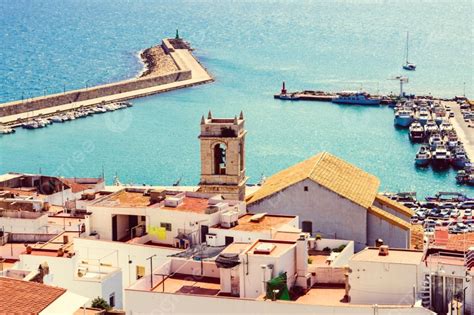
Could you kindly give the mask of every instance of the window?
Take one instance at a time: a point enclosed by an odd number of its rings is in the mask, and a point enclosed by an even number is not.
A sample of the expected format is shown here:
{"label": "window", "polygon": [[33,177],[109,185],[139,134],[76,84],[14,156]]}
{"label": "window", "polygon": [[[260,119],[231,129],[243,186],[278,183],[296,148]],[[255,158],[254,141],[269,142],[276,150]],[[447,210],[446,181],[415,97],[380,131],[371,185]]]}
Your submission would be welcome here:
{"label": "window", "polygon": [[213,158],[214,164],[214,174],[217,175],[226,175],[226,145],[221,143],[219,143],[214,146],[213,152],[214,156]]}
{"label": "window", "polygon": [[167,229],[165,230],[167,231],[171,231],[172,229],[172,225],[169,223],[160,223],[160,227]]}
{"label": "window", "polygon": [[136,268],[136,278],[137,280],[145,276],[145,268],[146,267],[137,265]]}
{"label": "window", "polygon": [[115,307],[115,293],[111,293],[109,297],[109,303],[110,307]]}
{"label": "window", "polygon": [[304,186],[304,191],[307,192],[308,192],[308,186]]}

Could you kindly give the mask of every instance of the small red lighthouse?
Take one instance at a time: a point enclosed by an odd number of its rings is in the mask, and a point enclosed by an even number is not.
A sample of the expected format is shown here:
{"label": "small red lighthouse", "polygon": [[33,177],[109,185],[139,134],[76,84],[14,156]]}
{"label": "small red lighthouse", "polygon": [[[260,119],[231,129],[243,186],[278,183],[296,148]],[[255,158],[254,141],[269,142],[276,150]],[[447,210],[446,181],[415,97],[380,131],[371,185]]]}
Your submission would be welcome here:
{"label": "small red lighthouse", "polygon": [[283,81],[282,85],[281,94],[287,94],[287,91],[285,85],[285,81]]}

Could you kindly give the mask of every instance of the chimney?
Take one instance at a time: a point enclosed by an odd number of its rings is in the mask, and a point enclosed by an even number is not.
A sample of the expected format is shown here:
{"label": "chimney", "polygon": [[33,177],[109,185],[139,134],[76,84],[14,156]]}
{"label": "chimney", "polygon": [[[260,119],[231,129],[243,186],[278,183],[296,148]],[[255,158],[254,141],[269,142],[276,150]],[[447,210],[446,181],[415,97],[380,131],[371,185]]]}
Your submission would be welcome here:
{"label": "chimney", "polygon": [[384,245],[384,243],[382,239],[380,238],[376,240],[375,243],[375,247],[379,248],[380,247],[383,245]]}
{"label": "chimney", "polygon": [[63,235],[63,244],[68,244],[69,242],[69,240],[68,235]]}
{"label": "chimney", "polygon": [[379,252],[379,256],[388,256],[389,254],[389,247],[386,245],[382,245],[381,247],[380,245]]}

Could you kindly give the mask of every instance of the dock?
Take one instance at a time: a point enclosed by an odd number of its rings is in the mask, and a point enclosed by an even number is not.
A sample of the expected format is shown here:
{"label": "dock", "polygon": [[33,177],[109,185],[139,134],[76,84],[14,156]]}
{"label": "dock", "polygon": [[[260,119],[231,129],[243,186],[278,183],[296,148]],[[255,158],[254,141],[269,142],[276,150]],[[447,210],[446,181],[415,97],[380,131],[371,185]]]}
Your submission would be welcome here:
{"label": "dock", "polygon": [[[61,93],[39,97],[23,101],[17,101],[0,104],[0,125],[13,127],[17,127],[28,119],[51,116],[63,112],[105,104],[116,102],[120,102],[151,95],[213,82],[213,78],[194,56],[191,50],[183,47],[175,48],[168,39],[164,39],[162,44],[167,52],[171,57],[178,67],[178,71],[159,76],[152,76],[140,78],[135,78],[118,82]],[[77,101],[69,101],[72,99],[77,99]],[[50,104],[60,103],[56,105]]]}
{"label": "dock", "polygon": [[461,112],[460,106],[457,102],[453,101],[441,101],[441,104],[445,106],[445,107],[449,107],[454,114],[454,117],[451,122],[461,142],[463,143],[466,153],[471,160],[474,159],[474,129],[471,127],[469,127],[469,123],[465,122],[463,116]]}

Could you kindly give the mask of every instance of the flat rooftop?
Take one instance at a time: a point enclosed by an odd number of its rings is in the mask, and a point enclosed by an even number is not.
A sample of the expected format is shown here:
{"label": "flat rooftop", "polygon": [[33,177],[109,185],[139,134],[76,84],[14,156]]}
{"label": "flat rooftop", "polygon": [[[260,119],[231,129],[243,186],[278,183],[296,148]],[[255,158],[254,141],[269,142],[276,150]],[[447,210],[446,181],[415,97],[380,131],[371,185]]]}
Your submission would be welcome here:
{"label": "flat rooftop", "polygon": [[204,198],[185,196],[182,203],[176,207],[169,207],[163,206],[159,207],[163,210],[165,210],[187,212],[199,213],[204,214],[209,207],[209,200],[208,198]]}
{"label": "flat rooftop", "polygon": [[152,292],[161,292],[179,294],[206,295],[207,296],[217,296],[220,291],[220,280],[217,278],[203,277],[184,274],[175,274],[161,281],[153,288]]}
{"label": "flat rooftop", "polygon": [[107,196],[93,204],[96,206],[130,208],[142,208],[150,206],[150,196],[144,196],[142,192],[135,192],[124,190],[118,192]]}
{"label": "flat rooftop", "polygon": [[265,215],[260,221],[256,222],[252,222],[251,219],[253,216],[253,214],[246,214],[238,219],[238,225],[230,228],[226,228],[219,225],[214,226],[214,228],[226,229],[240,231],[269,231],[277,229],[281,227],[294,221],[295,216]]}
{"label": "flat rooftop", "polygon": [[[203,214],[209,209],[209,197],[192,196],[186,195],[182,198],[182,202],[175,207],[171,206],[165,206],[164,201],[152,203],[149,195],[145,196],[143,192],[137,191],[130,191],[125,189],[106,196],[92,203],[94,206],[116,208],[147,208],[147,207],[159,210],[163,210],[198,213]],[[176,196],[178,192],[171,192],[165,196],[168,198],[172,198]]]}
{"label": "flat rooftop", "polygon": [[[259,240],[253,244],[247,251],[248,255],[263,256],[278,257],[285,253],[292,248],[296,246],[295,242],[286,241],[268,240]],[[262,253],[261,248],[272,248],[268,253]]]}
{"label": "flat rooftop", "polygon": [[320,305],[326,305],[335,306],[337,305],[342,306],[346,306],[351,305],[344,301],[345,290],[343,286],[331,285],[326,286],[315,286],[310,289],[305,295],[299,297],[295,302],[299,304]]}
{"label": "flat rooftop", "polygon": [[404,249],[397,249],[389,248],[389,255],[384,256],[379,255],[379,249],[377,248],[369,247],[352,256],[351,261],[381,262],[386,263],[407,264],[416,265],[420,264],[423,259],[423,252],[419,251]]}

